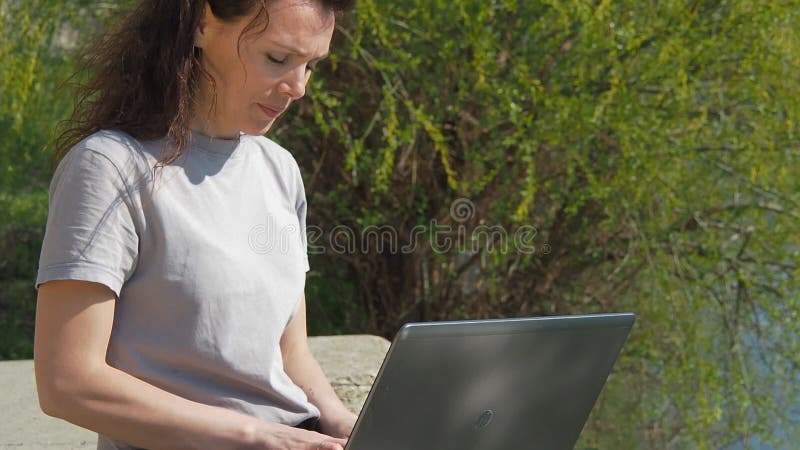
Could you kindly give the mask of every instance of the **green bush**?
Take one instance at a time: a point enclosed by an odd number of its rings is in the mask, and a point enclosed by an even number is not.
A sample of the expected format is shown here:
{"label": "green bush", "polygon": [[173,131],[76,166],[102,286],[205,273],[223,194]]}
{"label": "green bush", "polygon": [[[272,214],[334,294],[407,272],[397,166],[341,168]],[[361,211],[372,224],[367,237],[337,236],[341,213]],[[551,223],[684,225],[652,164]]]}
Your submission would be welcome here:
{"label": "green bush", "polygon": [[116,10],[90,0],[80,0],[69,2],[46,0],[10,0],[0,3],[0,85],[0,145],[0,258],[0,359],[32,358],[32,341],[36,294],[34,285],[47,214],[47,192],[53,168],[53,153],[50,144],[58,129],[58,123],[68,117],[73,102],[66,82],[75,69],[74,53],[88,35]]}
{"label": "green bush", "polygon": [[[271,135],[294,152],[305,172],[313,255],[307,290],[311,333],[371,332],[389,336],[405,321],[633,310],[639,320],[581,438],[579,448],[714,448],[754,437],[783,448],[799,442],[786,411],[798,398],[798,261],[800,254],[799,112],[800,2],[710,1],[689,2],[456,0],[359,1],[355,14],[341,21],[333,55],[312,80],[308,95]],[[17,212],[1,219],[0,324],[10,324],[0,357],[29,357],[32,314],[32,285],[44,217],[49,160],[40,150],[57,118],[66,115],[69,97],[54,84],[71,66],[49,43],[61,20],[87,24],[84,10],[100,21],[112,12],[54,0],[40,3],[60,12],[27,20],[44,31],[0,41],[0,57],[13,63],[0,69],[0,88],[10,93],[0,105],[3,206]],[[16,16],[36,10],[19,2],[3,4],[3,36],[9,35],[9,7]],[[521,230],[529,232],[521,242],[508,238]],[[435,237],[430,230],[450,226],[450,232]],[[26,83],[16,82],[18,73],[31,74]],[[356,249],[339,248],[349,240]]]}
{"label": "green bush", "polygon": [[[767,442],[781,424],[792,431],[786,406],[797,399],[798,239],[798,116],[800,100],[796,78],[800,64],[797,2],[535,2],[470,0],[385,2],[362,0],[351,23],[345,25],[334,57],[313,84],[310,97],[292,123],[283,123],[276,137],[296,153],[307,172],[311,224],[320,227],[327,257],[351,268],[355,305],[368,313],[368,330],[390,336],[404,321],[626,310],[636,311],[640,319],[580,444],[602,448],[710,448],[758,435]],[[353,230],[357,241],[368,226],[392,226],[401,246],[412,243],[415,227],[432,228],[432,220],[452,228],[449,252],[424,233],[411,254],[388,250],[393,235],[384,236],[384,250],[337,252],[340,224]],[[486,245],[484,233],[472,249],[480,225],[512,231],[535,225],[532,254]]]}
{"label": "green bush", "polygon": [[64,116],[70,103],[69,97],[59,92],[57,85],[69,74],[71,60],[53,41],[59,22],[58,18],[65,19],[57,5],[44,2],[26,2],[10,1],[0,4],[0,81],[0,168],[0,280],[0,359],[30,358],[32,354],[32,341],[35,300],[34,282],[47,211],[47,186],[51,171],[50,157],[44,150],[56,122]]}

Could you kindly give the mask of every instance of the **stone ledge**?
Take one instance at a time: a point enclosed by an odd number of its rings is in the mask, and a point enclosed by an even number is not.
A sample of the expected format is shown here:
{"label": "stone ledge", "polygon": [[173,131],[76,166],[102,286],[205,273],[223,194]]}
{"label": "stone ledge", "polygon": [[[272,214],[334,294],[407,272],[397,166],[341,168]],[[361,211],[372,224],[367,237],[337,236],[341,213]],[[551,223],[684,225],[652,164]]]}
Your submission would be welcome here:
{"label": "stone ledge", "polygon": [[[56,449],[60,450],[77,449],[93,449],[96,445],[96,434],[55,418],[44,415],[39,408],[35,386],[32,360],[17,361],[0,361],[0,387],[3,393],[0,397],[0,449]],[[349,335],[345,336],[326,336],[309,338],[310,347],[339,396],[348,408],[357,413],[361,409],[390,344],[385,338],[367,335]]]}
{"label": "stone ledge", "polygon": [[364,403],[390,345],[389,341],[381,337],[368,335],[352,335],[348,336],[336,336],[314,337],[309,339],[309,344],[312,352],[315,356],[339,397],[350,410],[357,414],[361,409]]}

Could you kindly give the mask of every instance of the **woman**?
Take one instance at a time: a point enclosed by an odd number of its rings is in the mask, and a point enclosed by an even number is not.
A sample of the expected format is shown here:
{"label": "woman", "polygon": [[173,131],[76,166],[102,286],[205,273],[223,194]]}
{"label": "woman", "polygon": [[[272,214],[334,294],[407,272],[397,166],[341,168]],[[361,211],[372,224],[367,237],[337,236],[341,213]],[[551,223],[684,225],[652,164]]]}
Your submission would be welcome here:
{"label": "woman", "polygon": [[35,343],[36,380],[41,408],[47,413],[99,433],[98,449],[177,448],[301,450],[343,449],[356,418],[338,399],[307,346],[303,285],[308,265],[305,249],[305,196],[297,164],[288,152],[262,136],[293,101],[302,97],[313,66],[328,54],[336,13],[347,8],[345,0],[143,0],[113,33],[98,41],[87,60],[95,74],[82,92],[70,125],[59,142],[63,156],[51,184],[50,212],[40,261]]}

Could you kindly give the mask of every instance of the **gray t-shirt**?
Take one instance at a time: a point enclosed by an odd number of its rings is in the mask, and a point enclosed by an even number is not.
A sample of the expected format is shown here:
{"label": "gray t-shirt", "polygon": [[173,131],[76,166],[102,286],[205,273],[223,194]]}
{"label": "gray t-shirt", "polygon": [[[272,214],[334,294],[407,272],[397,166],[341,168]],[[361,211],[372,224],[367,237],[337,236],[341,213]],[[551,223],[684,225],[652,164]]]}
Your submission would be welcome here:
{"label": "gray t-shirt", "polygon": [[[306,201],[300,172],[292,154],[265,137],[242,135],[236,140],[223,140],[192,133],[190,146],[176,163],[154,170],[157,160],[170,151],[165,140],[140,142],[119,131],[100,131],[80,142],[59,164],[51,184],[49,213],[36,284],[59,279],[87,280],[107,285],[117,296],[107,359],[109,364],[162,389],[194,401],[238,411],[269,421],[293,425],[320,414],[285,372],[278,342],[299,305],[308,268],[305,234]],[[100,436],[98,449],[131,448]]]}

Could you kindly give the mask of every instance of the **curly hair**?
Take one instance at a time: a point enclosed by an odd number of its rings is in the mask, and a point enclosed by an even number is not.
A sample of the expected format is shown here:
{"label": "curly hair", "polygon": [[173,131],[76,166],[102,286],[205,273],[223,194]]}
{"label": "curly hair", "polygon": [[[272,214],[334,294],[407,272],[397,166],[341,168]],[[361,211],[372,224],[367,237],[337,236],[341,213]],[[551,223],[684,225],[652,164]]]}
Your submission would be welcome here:
{"label": "curly hair", "polygon": [[[200,77],[205,77],[214,89],[214,81],[200,64],[201,50],[194,47],[194,36],[207,4],[218,19],[229,22],[254,14],[238,39],[260,26],[262,32],[268,25],[267,7],[269,0],[142,0],[119,24],[94,42],[79,59],[78,71],[71,78],[87,73],[88,82],[77,85],[75,106],[70,118],[63,123],[64,130],[55,141],[56,162],[76,144],[91,134],[104,129],[115,129],[123,131],[140,140],[160,139],[166,136],[174,145],[174,151],[160,160],[159,164],[166,165],[175,161],[188,146],[191,108]],[[338,13],[351,9],[356,0],[317,0],[328,10]]]}

